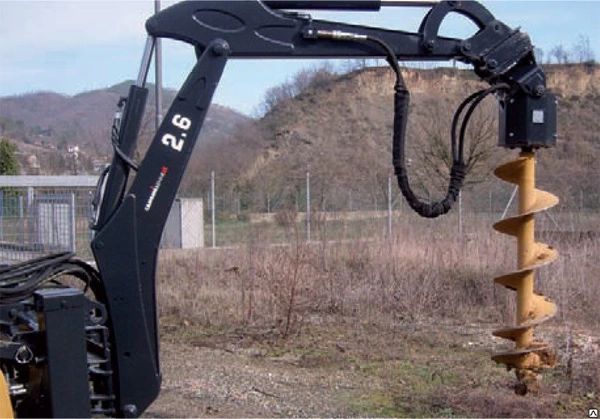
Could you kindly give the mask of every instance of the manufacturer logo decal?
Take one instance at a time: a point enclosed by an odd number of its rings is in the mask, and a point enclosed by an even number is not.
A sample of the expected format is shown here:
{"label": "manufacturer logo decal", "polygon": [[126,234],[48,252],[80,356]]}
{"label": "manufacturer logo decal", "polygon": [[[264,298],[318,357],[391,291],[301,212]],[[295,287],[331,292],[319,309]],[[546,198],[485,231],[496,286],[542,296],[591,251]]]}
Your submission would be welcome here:
{"label": "manufacturer logo decal", "polygon": [[155,183],[150,188],[151,192],[149,197],[144,208],[147,213],[151,208],[155,198],[162,183],[162,182],[168,171],[167,167],[163,166],[159,175]]}

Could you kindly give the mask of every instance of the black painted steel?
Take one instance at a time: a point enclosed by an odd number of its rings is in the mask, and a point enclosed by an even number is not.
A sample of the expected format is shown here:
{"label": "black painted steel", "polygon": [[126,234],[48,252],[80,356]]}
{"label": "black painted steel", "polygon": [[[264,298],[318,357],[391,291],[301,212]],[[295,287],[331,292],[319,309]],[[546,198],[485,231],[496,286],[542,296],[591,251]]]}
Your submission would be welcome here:
{"label": "black painted steel", "polygon": [[73,288],[43,288],[33,292],[32,296],[17,302],[2,305],[0,312],[0,331],[4,337],[0,345],[0,371],[5,374],[12,388],[21,388],[22,395],[13,395],[16,417],[55,417],[76,418],[91,417],[91,411],[85,329],[84,324],[86,307],[86,299],[81,291]]}
{"label": "black painted steel", "polygon": [[[147,20],[146,29],[151,37],[173,39],[189,43],[200,57],[176,98],[154,139],[129,190],[124,192],[130,169],[121,158],[115,157],[113,173],[109,176],[97,235],[91,244],[103,282],[110,325],[117,413],[121,416],[139,416],[156,397],[160,387],[155,285],[156,260],[162,231],[213,94],[228,58],[383,57],[387,55],[376,44],[362,40],[376,38],[389,47],[398,60],[459,60],[473,65],[476,74],[494,86],[503,85],[501,103],[510,105],[510,99],[525,97],[527,101],[544,94],[545,79],[533,56],[533,47],[528,36],[499,22],[482,6],[475,2],[444,1],[432,7],[416,33],[360,26],[312,19],[308,14],[275,10],[285,5],[278,1],[220,0],[181,1]],[[127,156],[133,153],[145,95],[143,89],[132,87],[128,103],[131,122],[125,124],[119,147]],[[473,22],[476,28],[473,36],[465,40],[440,37],[438,31],[448,13],[459,13]],[[315,8],[315,2],[295,1],[288,4],[290,8]],[[518,122],[505,111],[504,127]],[[361,8],[375,7],[376,0],[360,3]],[[326,1],[321,5],[328,8],[341,5]],[[350,35],[336,36],[340,32]]]}
{"label": "black painted steel", "polygon": [[[140,128],[145,109],[148,92],[146,88],[135,86],[131,86],[124,112],[118,139],[116,146],[127,156],[131,158],[135,152]],[[129,165],[115,152],[107,177],[106,186],[101,204],[100,209],[96,223],[97,228],[101,228],[108,220],[122,200],[130,170]]]}
{"label": "black painted steel", "polygon": [[42,375],[43,389],[48,392],[45,397],[47,410],[39,413],[46,417],[78,418],[91,417],[89,385],[88,385],[86,340],[84,323],[85,315],[85,299],[81,291],[74,289],[46,289],[35,292],[34,299],[36,310],[44,317],[40,324],[40,330],[45,336],[46,363],[41,370]]}
{"label": "black painted steel", "polygon": [[266,0],[262,2],[270,8],[275,9],[306,10],[342,10],[365,11],[378,11],[381,6],[381,0],[355,0],[351,1],[337,0]]}
{"label": "black painted steel", "polygon": [[237,1],[191,1],[178,3],[162,11],[148,20],[145,27],[151,36],[175,39],[188,43],[201,50],[214,39],[221,37],[226,39],[231,49],[231,58],[272,58],[383,57],[381,50],[367,43],[347,42],[319,39],[311,36],[312,31],[322,30],[327,31],[336,30],[378,37],[393,47],[399,59],[449,60],[461,56],[460,45],[461,40],[437,37],[435,50],[424,53],[421,34],[311,19],[308,15],[287,13],[271,9],[261,2],[241,0]]}
{"label": "black painted steel", "polygon": [[92,241],[92,247],[105,288],[109,318],[112,325],[114,350],[113,355],[115,370],[118,413],[123,416],[138,416],[156,397],[159,391],[161,378],[158,354],[157,319],[155,287],[156,260],[162,231],[213,95],[227,60],[228,48],[224,41],[216,40],[207,47],[188,77],[173,103],[150,146],[135,178],[121,205]]}
{"label": "black painted steel", "polygon": [[[45,317],[43,330],[37,331],[37,314],[29,300],[7,299],[0,308],[0,328],[17,339],[0,346],[0,360],[5,365],[16,357],[23,343],[34,348],[49,348],[47,366],[43,366],[49,384],[48,395],[29,406],[33,410],[18,413],[36,415],[89,417],[91,401],[94,414],[138,417],[158,395],[161,381],[158,341],[155,279],[157,255],[163,228],[218,83],[228,58],[386,57],[388,61],[399,60],[459,60],[473,65],[475,73],[493,86],[491,91],[498,93],[501,107],[500,146],[529,148],[554,145],[556,136],[556,105],[554,96],[546,92],[546,80],[533,55],[533,47],[527,35],[498,21],[477,2],[444,1],[432,7],[416,33],[315,20],[305,13],[283,12],[277,8],[348,8],[356,10],[379,7],[379,1],[364,1],[352,3],[302,1],[197,0],[177,3],[147,20],[146,28],[150,36],[170,38],[191,44],[200,57],[166,115],[132,182],[130,172],[148,92],[144,87],[131,86],[100,209],[92,248],[101,278],[90,267],[86,268],[97,303],[82,303],[77,295],[66,291],[64,301],[45,291],[37,294],[38,308]],[[472,21],[477,29],[471,38],[463,40],[439,37],[439,28],[448,13],[458,13]],[[407,97],[396,106],[397,139],[404,135],[408,102]],[[106,314],[108,320],[90,324],[89,307]],[[31,326],[26,333],[21,333],[17,324],[22,321]],[[2,295],[16,291],[10,287],[4,287]],[[21,369],[21,378],[27,379],[27,369]]]}
{"label": "black painted steel", "polygon": [[530,148],[551,147],[556,145],[557,131],[556,99],[554,95],[546,93],[536,98],[522,93],[513,96],[507,101],[502,101],[500,108],[499,145],[508,148]]}

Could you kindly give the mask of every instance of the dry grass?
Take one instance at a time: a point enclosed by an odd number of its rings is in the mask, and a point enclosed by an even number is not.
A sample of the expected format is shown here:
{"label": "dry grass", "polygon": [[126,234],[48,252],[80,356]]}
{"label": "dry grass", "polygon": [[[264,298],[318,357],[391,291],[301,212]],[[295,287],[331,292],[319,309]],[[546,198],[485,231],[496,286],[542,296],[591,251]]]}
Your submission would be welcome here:
{"label": "dry grass", "polygon": [[544,373],[544,392],[538,397],[525,399],[512,393],[513,376],[490,361],[491,353],[502,350],[503,342],[491,337],[491,329],[514,322],[514,293],[493,284],[493,277],[514,270],[516,263],[515,241],[490,231],[488,225],[459,238],[450,222],[446,227],[428,225],[397,227],[393,240],[372,240],[284,245],[262,245],[259,231],[241,248],[162,252],[159,267],[159,306],[164,337],[194,345],[250,345],[268,357],[299,359],[291,368],[319,368],[323,371],[348,371],[371,384],[358,396],[351,396],[343,405],[359,416],[414,417],[579,417],[600,402],[600,350],[597,337],[600,324],[598,275],[600,252],[600,238],[556,233],[543,238],[561,253],[557,262],[536,271],[536,287],[560,306],[557,318],[535,330],[536,336],[551,343],[559,359],[559,367]]}
{"label": "dry grass", "polygon": [[[488,227],[466,237],[457,237],[450,228],[397,228],[393,240],[368,240],[334,243],[295,243],[290,245],[268,246],[251,239],[244,247],[232,249],[204,249],[196,251],[163,251],[159,266],[160,309],[162,316],[175,316],[190,322],[208,325],[239,327],[248,325],[278,328],[287,335],[313,317],[326,315],[331,319],[350,318],[359,321],[390,325],[426,319],[449,319],[472,322],[511,323],[514,313],[514,294],[493,284],[493,277],[514,270],[516,263],[516,244],[510,238],[491,232]],[[598,272],[600,255],[600,238],[563,235],[545,238],[561,253],[558,261],[536,271],[536,285],[539,291],[553,299],[560,306],[556,324],[597,328],[600,324],[600,312],[593,309],[600,299]]]}

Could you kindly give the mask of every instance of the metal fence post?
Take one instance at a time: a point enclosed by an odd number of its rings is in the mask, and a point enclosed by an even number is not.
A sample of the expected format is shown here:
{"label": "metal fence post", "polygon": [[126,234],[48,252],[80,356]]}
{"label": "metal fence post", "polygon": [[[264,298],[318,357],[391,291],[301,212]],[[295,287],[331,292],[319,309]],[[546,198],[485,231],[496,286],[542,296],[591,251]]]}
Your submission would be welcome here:
{"label": "metal fence post", "polygon": [[212,239],[212,248],[216,248],[216,233],[215,210],[215,176],[214,171],[211,171],[211,217]]}
{"label": "metal fence post", "polygon": [[388,230],[388,237],[390,237],[391,239],[392,233],[392,212],[393,208],[392,199],[392,179],[390,175],[388,178],[388,226],[387,224]]}
{"label": "metal fence post", "polygon": [[518,190],[518,186],[514,186],[516,187],[514,188],[510,198],[502,214],[501,219],[503,219],[505,218],[510,206],[516,195]]}
{"label": "metal fence post", "polygon": [[19,228],[19,239],[21,244],[25,244],[26,231],[25,231],[27,226],[26,226],[24,214],[24,201],[23,196],[19,195],[17,198],[18,206]]}
{"label": "metal fence post", "polygon": [[459,235],[462,235],[463,229],[463,218],[462,197],[462,191],[459,191],[458,198],[458,202],[459,206],[458,207],[458,229]]}
{"label": "metal fence post", "polygon": [[34,225],[33,218],[34,220],[34,209],[35,191],[34,187],[29,186],[31,187],[27,187],[27,193],[26,208],[24,209],[25,213],[24,212],[26,226],[25,231],[25,243],[29,244],[34,242],[38,238],[33,234],[35,234]]}
{"label": "metal fence post", "polygon": [[267,213],[271,213],[270,197],[270,193],[268,191],[267,193]]}
{"label": "metal fence post", "polygon": [[76,210],[75,193],[71,191],[70,196],[70,203],[69,207],[70,213],[70,221],[71,227],[70,229],[71,251],[76,253]]}
{"label": "metal fence post", "polygon": [[307,238],[307,242],[311,242],[311,225],[310,220],[311,216],[310,205],[310,174],[308,171],[306,174],[306,220]]}

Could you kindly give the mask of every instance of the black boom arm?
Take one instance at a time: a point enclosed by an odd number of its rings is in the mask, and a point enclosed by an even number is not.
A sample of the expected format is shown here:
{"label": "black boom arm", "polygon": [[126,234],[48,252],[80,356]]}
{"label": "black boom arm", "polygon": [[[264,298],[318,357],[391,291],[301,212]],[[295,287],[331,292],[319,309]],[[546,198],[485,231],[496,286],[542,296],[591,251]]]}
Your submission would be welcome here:
{"label": "black boom arm", "polygon": [[[130,417],[139,416],[157,396],[160,386],[155,280],[156,262],[162,231],[216,87],[228,58],[384,57],[391,63],[404,60],[458,60],[472,65],[476,74],[491,85],[499,95],[501,114],[501,145],[512,147],[537,147],[549,145],[554,141],[554,99],[546,91],[545,75],[536,63],[528,35],[504,25],[481,5],[473,1],[245,1],[209,1],[197,0],[178,3],[158,13],[146,22],[150,51],[145,54],[137,84],[131,87],[118,136],[114,141],[115,156],[106,177],[104,192],[100,203],[92,248],[104,287],[111,334],[117,415]],[[188,43],[195,48],[198,60],[170,108],[151,144],[131,183],[129,177],[134,167],[130,160],[134,153],[147,92],[145,85],[153,42],[157,38],[170,38]],[[417,33],[412,33],[317,20],[297,9],[341,9],[374,10],[385,4],[397,6],[425,6],[430,8]],[[474,23],[478,31],[466,40],[440,37],[437,32],[448,13],[459,13]],[[402,137],[408,101],[401,98],[397,104],[396,127]],[[535,109],[548,115],[542,124],[521,117],[523,109]]]}

